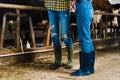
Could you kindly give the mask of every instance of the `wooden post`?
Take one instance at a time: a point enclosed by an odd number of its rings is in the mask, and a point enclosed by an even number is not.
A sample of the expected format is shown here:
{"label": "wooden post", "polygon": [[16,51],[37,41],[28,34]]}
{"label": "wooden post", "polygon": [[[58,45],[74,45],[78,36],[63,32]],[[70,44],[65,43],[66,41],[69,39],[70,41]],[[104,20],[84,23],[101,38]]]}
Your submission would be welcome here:
{"label": "wooden post", "polygon": [[48,29],[46,37],[45,46],[48,46],[50,42],[50,36],[51,38],[50,34],[51,36],[50,31],[50,27],[48,27]]}

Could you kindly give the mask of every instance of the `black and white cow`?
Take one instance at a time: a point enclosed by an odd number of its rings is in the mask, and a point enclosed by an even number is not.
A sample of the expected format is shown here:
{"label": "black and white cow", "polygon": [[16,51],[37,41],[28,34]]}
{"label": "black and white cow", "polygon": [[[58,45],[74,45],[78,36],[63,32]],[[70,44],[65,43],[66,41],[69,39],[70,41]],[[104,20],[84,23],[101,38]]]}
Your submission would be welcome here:
{"label": "black and white cow", "polygon": [[[92,29],[92,34],[95,34],[91,36],[93,37],[91,38],[95,39],[96,37],[96,39],[101,37],[102,33],[101,35],[102,32],[100,31],[102,31],[101,24],[102,15],[101,14],[97,14],[93,16]],[[99,13],[103,11],[97,10],[93,11],[96,13],[96,12],[100,12]]]}
{"label": "black and white cow", "polygon": [[[114,20],[113,18],[111,25],[112,29],[112,31],[114,34],[112,35],[116,36],[120,36],[120,16],[114,16]],[[120,14],[120,4],[112,4],[112,12],[115,14]]]}

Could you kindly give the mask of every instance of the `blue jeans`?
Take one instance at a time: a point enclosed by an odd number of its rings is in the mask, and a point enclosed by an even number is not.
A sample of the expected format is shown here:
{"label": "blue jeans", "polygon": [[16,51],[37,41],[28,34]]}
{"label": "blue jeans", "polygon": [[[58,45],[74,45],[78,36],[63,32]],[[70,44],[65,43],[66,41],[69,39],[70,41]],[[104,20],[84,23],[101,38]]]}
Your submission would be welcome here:
{"label": "blue jeans", "polygon": [[67,47],[73,47],[73,44],[70,32],[70,26],[69,28],[70,18],[70,14],[69,10],[67,11],[58,11],[48,10],[49,19],[49,23],[51,31],[51,35],[54,47],[55,46],[60,46],[60,41],[61,43],[60,39],[61,41],[60,36],[60,31],[62,35],[62,38],[64,42]]}
{"label": "blue jeans", "polygon": [[94,51],[94,49],[91,37],[90,25],[91,25],[93,14],[94,14],[92,5],[90,1],[86,0],[80,0],[76,5],[76,20],[78,28],[78,35],[79,43],[81,46],[81,51],[84,53],[88,53],[92,51]]}

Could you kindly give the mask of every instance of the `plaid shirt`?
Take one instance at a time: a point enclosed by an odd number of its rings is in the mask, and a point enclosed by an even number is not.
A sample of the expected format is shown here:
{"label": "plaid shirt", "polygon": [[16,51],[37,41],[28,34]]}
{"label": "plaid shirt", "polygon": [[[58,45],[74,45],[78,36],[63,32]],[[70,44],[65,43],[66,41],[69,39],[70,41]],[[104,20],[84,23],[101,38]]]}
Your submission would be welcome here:
{"label": "plaid shirt", "polygon": [[45,5],[49,10],[60,11],[67,11],[70,7],[70,0],[45,0]]}

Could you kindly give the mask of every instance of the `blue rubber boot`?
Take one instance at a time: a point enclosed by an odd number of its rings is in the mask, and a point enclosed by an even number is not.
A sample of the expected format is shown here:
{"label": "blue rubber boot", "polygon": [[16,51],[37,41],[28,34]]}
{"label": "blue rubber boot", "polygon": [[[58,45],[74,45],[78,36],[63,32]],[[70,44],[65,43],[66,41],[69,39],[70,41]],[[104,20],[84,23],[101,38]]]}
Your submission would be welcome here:
{"label": "blue rubber boot", "polygon": [[90,72],[93,73],[95,72],[94,66],[95,62],[95,52],[93,51],[91,52],[90,65]]}
{"label": "blue rubber boot", "polygon": [[84,53],[80,52],[80,57],[79,55],[80,59],[80,69],[75,71],[76,72],[72,72],[71,75],[74,76],[83,76],[90,75],[91,71],[90,73],[90,59],[91,55],[90,57],[91,53]]}

